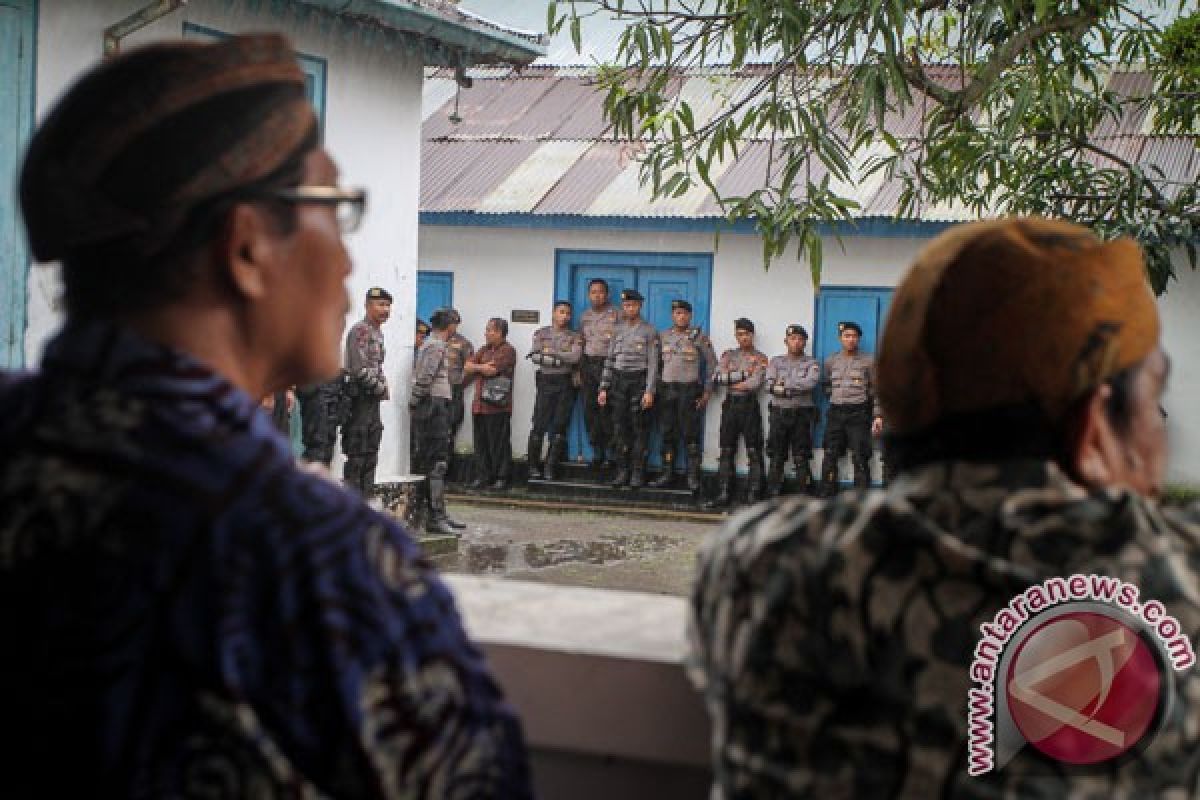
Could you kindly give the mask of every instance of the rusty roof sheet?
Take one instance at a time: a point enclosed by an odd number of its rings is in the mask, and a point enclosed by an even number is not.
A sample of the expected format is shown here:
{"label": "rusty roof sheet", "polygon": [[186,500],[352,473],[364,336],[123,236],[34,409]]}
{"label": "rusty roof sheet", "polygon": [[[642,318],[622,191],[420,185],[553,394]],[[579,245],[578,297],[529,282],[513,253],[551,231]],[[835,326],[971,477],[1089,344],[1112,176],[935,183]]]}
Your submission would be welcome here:
{"label": "rusty roof sheet", "polygon": [[[449,73],[442,69],[426,77],[436,85],[426,87],[421,178],[421,210],[434,211],[709,218],[723,215],[718,204],[702,185],[678,197],[651,201],[649,189],[640,186],[638,156],[645,150],[643,142],[613,141],[602,111],[601,97],[588,71],[532,67],[519,74],[498,70],[478,71],[472,88],[457,93],[459,124],[448,120],[456,99]],[[1123,159],[1144,162],[1151,170],[1163,170],[1171,195],[1197,180],[1200,160],[1195,137],[1141,135],[1147,124],[1144,115],[1121,120],[1108,129],[1134,131],[1099,137],[1096,142]],[[674,80],[669,89],[691,105],[699,125],[746,95],[761,76],[761,69],[752,67],[740,74],[718,71]],[[869,176],[863,171],[868,154],[856,160],[850,181],[830,180],[835,190],[856,200],[861,207],[855,216],[889,218],[897,214],[902,183],[881,173]],[[722,196],[743,196],[765,184],[771,154],[768,141],[745,141],[736,158],[713,166],[711,175]],[[920,132],[920,95],[916,106],[888,116],[888,130],[899,138],[914,137]],[[922,207],[921,219],[957,220],[973,218],[971,211],[953,204]],[[792,197],[802,199],[809,179],[818,184],[829,172],[816,160],[797,178]],[[1149,85],[1145,76],[1113,75],[1109,84],[1119,91],[1144,92]],[[934,65],[926,70],[937,82],[952,85],[957,79],[955,71]],[[1113,166],[1113,162],[1093,153],[1084,158],[1094,165]]]}

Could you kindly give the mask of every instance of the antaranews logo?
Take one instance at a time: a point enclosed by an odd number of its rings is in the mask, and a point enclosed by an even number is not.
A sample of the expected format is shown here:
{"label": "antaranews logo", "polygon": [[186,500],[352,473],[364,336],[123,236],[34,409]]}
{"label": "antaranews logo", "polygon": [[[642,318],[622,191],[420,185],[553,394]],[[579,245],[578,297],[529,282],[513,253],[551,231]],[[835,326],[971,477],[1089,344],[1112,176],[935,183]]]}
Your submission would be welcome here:
{"label": "antaranews logo", "polygon": [[974,777],[1004,767],[1027,743],[1051,759],[1070,764],[1092,764],[1118,757],[1151,738],[1164,716],[1173,690],[1173,672],[1191,668],[1196,660],[1190,640],[1177,620],[1156,600],[1141,602],[1138,587],[1110,576],[1077,574],[1066,578],[1051,578],[1025,590],[980,627],[981,635],[974,652],[968,701],[968,773]]}

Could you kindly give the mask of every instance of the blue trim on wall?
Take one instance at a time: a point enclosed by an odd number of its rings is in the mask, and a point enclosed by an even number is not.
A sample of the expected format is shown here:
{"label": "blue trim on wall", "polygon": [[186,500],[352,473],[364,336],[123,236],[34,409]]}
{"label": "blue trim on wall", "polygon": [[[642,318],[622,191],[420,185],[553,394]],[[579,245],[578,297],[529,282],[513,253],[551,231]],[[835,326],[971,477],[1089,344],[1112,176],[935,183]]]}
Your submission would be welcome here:
{"label": "blue trim on wall", "polygon": [[[488,213],[465,212],[420,212],[419,224],[462,227],[549,229],[587,229],[662,232],[711,232],[755,234],[754,224],[746,220],[731,223],[720,217],[694,218],[662,217],[600,216],[570,214]],[[930,238],[957,223],[911,220],[894,220],[886,218],[870,218],[835,226],[825,224],[818,226],[823,235],[864,236],[888,238]]]}

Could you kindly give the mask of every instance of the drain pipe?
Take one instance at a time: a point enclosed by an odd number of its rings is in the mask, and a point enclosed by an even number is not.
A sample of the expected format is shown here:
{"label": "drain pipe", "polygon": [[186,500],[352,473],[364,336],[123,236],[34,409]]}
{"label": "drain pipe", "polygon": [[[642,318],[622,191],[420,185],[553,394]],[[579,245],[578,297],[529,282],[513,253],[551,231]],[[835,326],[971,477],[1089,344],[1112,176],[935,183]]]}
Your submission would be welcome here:
{"label": "drain pipe", "polygon": [[120,52],[121,40],[131,34],[147,26],[187,4],[187,0],[159,0],[134,13],[117,23],[105,29],[103,40],[104,57],[112,57]]}

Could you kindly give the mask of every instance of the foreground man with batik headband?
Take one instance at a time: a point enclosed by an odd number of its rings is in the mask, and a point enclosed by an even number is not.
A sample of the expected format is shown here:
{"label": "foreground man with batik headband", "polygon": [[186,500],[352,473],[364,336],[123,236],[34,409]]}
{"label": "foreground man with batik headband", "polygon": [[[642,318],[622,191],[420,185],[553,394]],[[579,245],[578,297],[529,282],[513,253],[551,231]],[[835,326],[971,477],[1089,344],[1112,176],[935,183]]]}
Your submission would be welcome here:
{"label": "foreground man with batik headband", "polygon": [[325,477],[300,471],[255,399],[288,386],[308,384],[335,375],[351,263],[341,236],[358,224],[364,193],[338,188],[338,170],[317,141],[316,119],[304,96],[304,75],[281,36],[244,36],[213,44],[167,44],[131,52],[88,73],[53,109],[33,138],[21,177],[21,203],[35,256],[62,262],[67,312],[64,328],[47,346],[39,373],[4,378],[0,399],[0,725],[5,762],[3,794],[14,797],[506,797],[530,794],[521,728],[463,629],[450,594],[404,530]]}
{"label": "foreground man with batik headband", "polygon": [[[1128,239],[1103,244],[1085,229],[1063,221],[1017,219],[960,226],[929,243],[897,290],[880,349],[879,392],[901,474],[888,490],[859,490],[825,501],[790,499],[746,510],[704,545],[692,601],[693,674],[714,718],[715,797],[1125,797],[1194,796],[1200,783],[1200,681],[1185,657],[1200,628],[1200,528],[1195,517],[1165,512],[1157,504],[1166,458],[1165,422],[1159,405],[1169,368],[1159,343],[1159,320],[1139,250]],[[1179,647],[1149,675],[1162,692],[1128,680],[1125,661],[1082,634],[1061,650],[1084,652],[1077,660],[1019,649],[993,673],[975,666],[982,632],[1013,599],[1048,579],[1077,575],[1116,576],[1143,592],[1131,612],[1156,601],[1178,622]],[[991,679],[996,692],[983,694],[996,735],[993,769],[977,771],[969,726],[968,691]],[[1146,712],[1143,733],[1124,727],[1133,711]],[[1010,641],[1031,641],[1044,629],[1035,621]],[[1105,741],[1129,748],[1119,759],[1105,756]],[[1101,755],[1085,766],[1063,757]],[[1106,620],[1112,602],[1095,604]]]}

